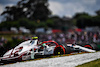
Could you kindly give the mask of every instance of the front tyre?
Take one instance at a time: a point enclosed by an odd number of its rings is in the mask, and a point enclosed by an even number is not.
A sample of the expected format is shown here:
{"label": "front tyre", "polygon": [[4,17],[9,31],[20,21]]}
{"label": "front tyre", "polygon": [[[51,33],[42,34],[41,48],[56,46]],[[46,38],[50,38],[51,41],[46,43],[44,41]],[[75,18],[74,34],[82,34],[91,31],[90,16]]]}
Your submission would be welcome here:
{"label": "front tyre", "polygon": [[60,55],[64,54],[64,52],[62,48],[61,47],[57,47],[54,51],[54,55]]}

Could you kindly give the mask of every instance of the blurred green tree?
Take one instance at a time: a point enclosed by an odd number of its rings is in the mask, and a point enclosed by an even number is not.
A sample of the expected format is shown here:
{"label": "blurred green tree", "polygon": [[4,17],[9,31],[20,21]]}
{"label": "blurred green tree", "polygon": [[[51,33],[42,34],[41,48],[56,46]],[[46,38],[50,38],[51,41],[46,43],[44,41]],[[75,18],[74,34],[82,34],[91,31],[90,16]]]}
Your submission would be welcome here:
{"label": "blurred green tree", "polygon": [[100,10],[97,10],[96,13],[99,17],[100,15]]}
{"label": "blurred green tree", "polygon": [[14,21],[24,17],[25,18],[27,18],[31,20],[35,20],[38,21],[36,20],[45,21],[46,20],[51,13],[51,12],[48,8],[48,0],[22,0],[18,2],[16,6],[8,6],[4,9],[7,9],[0,15],[4,15],[6,19],[6,21]]}
{"label": "blurred green tree", "polygon": [[84,13],[80,13],[74,14],[76,15],[72,18],[76,19],[76,23],[77,21],[76,25],[80,28],[85,28],[87,26],[91,26],[92,23],[91,20],[92,17],[87,13],[83,12]]}

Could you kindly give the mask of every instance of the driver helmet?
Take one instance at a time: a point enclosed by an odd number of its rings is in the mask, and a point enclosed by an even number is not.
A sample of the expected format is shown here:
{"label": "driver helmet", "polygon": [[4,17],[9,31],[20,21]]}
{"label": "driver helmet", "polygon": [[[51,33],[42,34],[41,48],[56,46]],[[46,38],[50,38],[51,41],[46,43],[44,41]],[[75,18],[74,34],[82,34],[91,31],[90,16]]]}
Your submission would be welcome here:
{"label": "driver helmet", "polygon": [[34,40],[38,39],[38,37],[32,37],[32,40]]}

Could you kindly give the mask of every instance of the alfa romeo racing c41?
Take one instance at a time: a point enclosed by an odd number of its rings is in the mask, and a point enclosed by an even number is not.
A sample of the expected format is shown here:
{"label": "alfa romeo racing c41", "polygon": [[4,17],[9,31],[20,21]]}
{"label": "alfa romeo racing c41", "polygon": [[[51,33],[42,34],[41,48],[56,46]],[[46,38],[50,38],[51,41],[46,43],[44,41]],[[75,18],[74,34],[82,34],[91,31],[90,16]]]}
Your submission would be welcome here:
{"label": "alfa romeo racing c41", "polygon": [[37,38],[36,39],[30,40],[23,42],[14,48],[6,52],[3,56],[4,57],[0,57],[0,63],[8,61],[20,61],[24,60],[33,59],[37,56],[40,55],[57,55],[61,54],[70,53],[76,51],[82,51],[91,52],[95,52],[95,50],[89,49],[76,44],[62,44],[60,45],[56,42],[52,40],[47,41],[39,42]]}
{"label": "alfa romeo racing c41", "polygon": [[60,54],[65,54],[65,49],[61,44],[60,46],[57,42],[50,40],[51,41],[46,41],[39,43],[40,42],[36,39],[37,40],[30,40],[23,42],[14,48],[6,52],[3,56],[4,57],[0,57],[0,61],[10,61],[12,60],[16,61],[23,60],[34,59],[36,55],[53,55],[51,54],[55,55]]}

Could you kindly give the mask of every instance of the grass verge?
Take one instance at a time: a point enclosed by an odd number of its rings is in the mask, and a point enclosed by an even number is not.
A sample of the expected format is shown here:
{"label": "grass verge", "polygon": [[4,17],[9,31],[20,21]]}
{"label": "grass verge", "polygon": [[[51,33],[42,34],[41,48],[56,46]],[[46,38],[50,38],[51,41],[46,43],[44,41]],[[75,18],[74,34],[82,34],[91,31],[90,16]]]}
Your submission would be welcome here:
{"label": "grass verge", "polygon": [[100,67],[100,59],[99,59],[92,61],[81,65],[75,66],[78,67]]}

